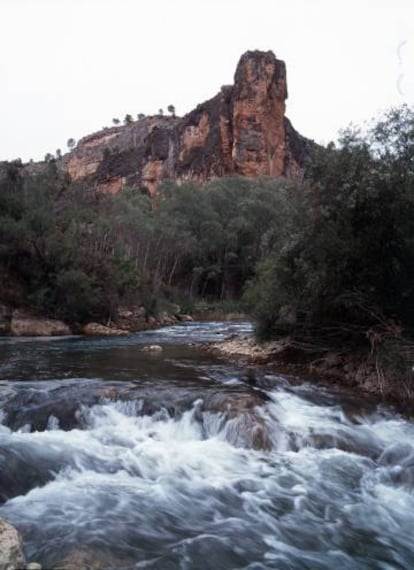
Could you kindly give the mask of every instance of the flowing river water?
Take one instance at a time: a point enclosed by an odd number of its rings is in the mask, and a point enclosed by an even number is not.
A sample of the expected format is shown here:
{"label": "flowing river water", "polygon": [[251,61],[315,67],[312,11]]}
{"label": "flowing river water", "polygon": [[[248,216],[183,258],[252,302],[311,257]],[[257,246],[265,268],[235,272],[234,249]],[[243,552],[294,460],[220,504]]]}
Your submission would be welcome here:
{"label": "flowing river water", "polygon": [[[249,323],[190,323],[161,330],[114,338],[4,339],[0,340],[0,515],[18,528],[23,535],[27,559],[39,562],[46,568],[243,569],[405,569],[414,568],[414,424],[393,412],[343,391],[245,368],[202,351],[200,342],[222,339],[231,332],[250,334]],[[143,345],[160,344],[164,351],[142,352]]]}

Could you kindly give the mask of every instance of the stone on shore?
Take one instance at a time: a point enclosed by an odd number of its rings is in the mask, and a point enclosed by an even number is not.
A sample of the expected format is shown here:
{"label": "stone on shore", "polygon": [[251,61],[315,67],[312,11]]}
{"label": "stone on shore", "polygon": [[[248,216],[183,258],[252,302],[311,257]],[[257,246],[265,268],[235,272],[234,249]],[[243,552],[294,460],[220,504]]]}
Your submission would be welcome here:
{"label": "stone on shore", "polygon": [[5,521],[0,519],[0,570],[20,570],[25,568],[25,559],[22,548],[22,540],[19,532],[15,528]]}
{"label": "stone on shore", "polygon": [[36,316],[21,310],[14,310],[12,313],[10,327],[10,334],[13,336],[63,336],[73,334],[69,326],[61,320],[52,319]]}
{"label": "stone on shore", "polygon": [[88,336],[120,336],[128,334],[128,332],[122,329],[112,328],[108,326],[98,323],[92,322],[87,324],[83,328],[83,333]]}

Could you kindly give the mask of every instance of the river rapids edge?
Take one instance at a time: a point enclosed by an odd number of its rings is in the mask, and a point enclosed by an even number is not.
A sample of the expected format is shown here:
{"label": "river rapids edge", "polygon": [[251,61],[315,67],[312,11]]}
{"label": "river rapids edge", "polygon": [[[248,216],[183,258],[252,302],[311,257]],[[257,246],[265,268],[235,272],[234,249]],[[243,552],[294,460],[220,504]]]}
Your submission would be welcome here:
{"label": "river rapids edge", "polygon": [[[210,447],[216,440],[223,442],[232,463],[225,462],[222,467],[227,470],[231,466],[230,471],[237,466],[236,472],[241,469],[242,479],[253,476],[252,482],[248,483],[249,493],[257,493],[252,490],[257,487],[258,482],[253,484],[254,476],[246,471],[238,463],[246,449],[248,454],[243,461],[249,457],[248,464],[251,461],[256,466],[256,459],[263,456],[265,463],[260,469],[262,469],[274,452],[277,451],[277,458],[271,459],[278,465],[280,452],[282,455],[291,453],[302,455],[308,448],[314,452],[317,450],[331,453],[330,449],[338,460],[337,453],[353,454],[356,457],[365,457],[363,460],[364,468],[371,469],[367,461],[379,461],[380,471],[387,471],[386,478],[384,473],[381,475],[381,485],[391,481],[394,484],[403,485],[403,493],[407,493],[412,483],[409,466],[412,452],[407,448],[407,432],[400,443],[394,442],[396,433],[387,435],[384,440],[377,436],[366,447],[362,440],[357,443],[361,436],[360,435],[355,439],[356,432],[350,437],[356,426],[361,425],[362,430],[371,430],[370,425],[375,426],[375,432],[382,429],[378,427],[386,420],[388,412],[385,412],[385,416],[379,415],[375,411],[376,404],[366,402],[365,411],[351,412],[342,410],[342,412],[335,401],[332,401],[329,391],[327,392],[323,387],[320,388],[306,384],[306,380],[297,379],[293,383],[294,387],[289,383],[287,385],[284,377],[270,371],[274,364],[264,366],[268,355],[259,353],[259,349],[250,338],[246,338],[246,332],[237,328],[241,325],[233,323],[218,325],[212,336],[220,336],[219,343],[213,343],[211,339],[197,338],[196,344],[189,337],[185,339],[186,345],[189,345],[189,353],[209,347],[207,351],[228,348],[233,343],[233,349],[238,342],[249,344],[253,355],[249,353],[244,355],[244,361],[228,376],[218,379],[232,389],[227,393],[228,388],[218,396],[217,385],[203,403],[200,402],[199,393],[201,394],[206,385],[200,385],[201,391],[196,388],[190,399],[185,396],[187,403],[183,408],[180,402],[181,410],[177,415],[168,404],[171,396],[165,397],[159,394],[160,383],[155,386],[161,403],[148,408],[145,399],[143,401],[145,403],[138,405],[132,403],[135,402],[135,396],[131,399],[128,387],[119,391],[119,386],[113,383],[96,384],[94,381],[77,381],[77,388],[69,379],[64,387],[65,381],[58,386],[55,384],[53,389],[57,395],[59,389],[66,399],[67,395],[77,389],[81,402],[85,396],[86,407],[76,419],[77,422],[81,421],[87,441],[97,441],[96,438],[107,446],[109,440],[109,448],[113,452],[119,449],[120,441],[112,442],[112,434],[109,437],[108,431],[121,430],[121,434],[125,428],[130,433],[136,446],[136,442],[144,438],[139,446],[144,445],[140,453],[148,453],[147,443],[157,446],[159,441],[162,446],[165,444],[172,446],[178,436],[179,440],[182,438],[183,447],[180,447],[180,454],[189,446],[197,445],[204,446],[205,441]],[[27,421],[30,416],[21,412],[20,417],[14,416],[14,427],[12,431],[0,432],[3,437],[0,448],[2,448],[5,441],[17,445],[18,452],[23,458],[29,445],[37,448],[36,438],[46,438],[44,442],[54,442],[55,447],[63,439],[76,455],[78,453],[77,444],[73,445],[67,437],[79,428],[69,424],[72,420],[57,413],[55,417],[52,413],[47,416],[47,425],[40,414],[37,420],[33,418],[33,427],[27,428]],[[287,537],[280,542],[280,535],[274,544],[278,546],[271,547],[265,559],[257,558],[257,563],[252,560],[243,566],[240,561],[245,559],[246,554],[228,553],[224,545],[226,541],[219,546],[216,544],[217,552],[223,568],[285,568],[285,564],[290,564],[286,567],[300,568],[304,560],[309,568],[326,568],[323,561],[318,555],[309,557],[309,549],[304,548],[307,553],[274,554],[279,549],[283,551],[282,545]],[[195,565],[183,565],[183,558],[170,560],[169,564],[163,566],[169,559],[147,561],[144,565],[131,565],[125,560],[121,566],[119,560],[123,560],[121,556],[115,566],[113,561],[94,561],[84,553],[73,554],[71,559],[63,566],[54,563],[54,568],[92,567],[91,564],[98,564],[97,568],[195,568]],[[186,325],[176,326],[171,331],[153,331],[152,335],[147,336],[138,348],[151,362],[171,359],[168,345],[165,345],[165,335],[170,335],[170,342],[174,334],[185,334]],[[17,504],[23,500],[24,494],[6,503],[7,509],[0,509],[0,515],[6,517],[8,511],[12,514],[12,522],[21,521],[15,526],[23,528],[27,535],[27,528],[33,528],[33,520],[30,522],[24,520],[26,515],[22,514],[22,505]],[[87,458],[77,459],[80,465],[71,465],[69,478],[64,474],[64,485],[73,485],[73,478],[83,477],[90,472],[90,466],[100,461],[99,455],[94,457],[93,453]],[[406,560],[411,560],[411,554],[404,546],[402,562],[396,566],[377,566],[382,568],[408,567]],[[213,452],[214,463],[207,463],[210,476],[223,459]],[[26,403],[36,401],[37,384],[30,386],[30,398],[19,400]],[[154,459],[151,459],[152,468],[155,468],[161,478],[165,477],[165,464],[153,463]],[[360,553],[353,559],[352,568],[366,568]],[[331,417],[329,426],[319,427],[319,414],[322,413]],[[110,343],[131,343],[132,339],[102,339],[106,346],[112,346]],[[135,478],[138,474],[135,468],[128,463],[121,468]],[[48,509],[54,503],[47,493],[44,497],[46,504],[43,511],[43,516],[47,516]],[[38,492],[42,493],[53,484],[48,475]],[[240,352],[227,353],[224,362],[232,360],[235,357],[240,358]],[[162,351],[143,352],[149,346],[162,346]],[[197,497],[190,488],[183,489],[193,500]],[[341,555],[337,561],[342,560],[346,569],[351,562]],[[32,555],[33,546],[29,546],[29,560],[38,560],[37,557]],[[320,411],[313,407],[313,400],[320,399]],[[256,416],[254,424],[252,424],[253,410],[260,409],[259,416]],[[150,473],[142,472],[142,465],[139,471],[145,482]],[[187,454],[179,457],[181,462],[189,461]],[[43,456],[43,460],[54,462],[54,457]],[[99,339],[93,340],[95,349],[99,349]],[[194,330],[199,326],[196,322],[189,325]],[[267,466],[264,471],[266,477],[271,476]],[[29,498],[35,490],[25,490]],[[236,485],[244,487],[246,483],[240,480]],[[248,399],[242,393],[248,387]],[[124,485],[126,483],[121,479],[116,484]],[[171,490],[177,492],[175,481]],[[118,473],[119,466],[110,468]],[[349,430],[349,436],[339,432]],[[43,543],[43,551],[47,549],[47,542]],[[59,464],[62,460],[61,451],[59,451]],[[255,438],[250,437],[255,427]],[[257,431],[258,424],[265,429]],[[273,528],[276,537],[280,533]],[[203,367],[204,375],[209,368]],[[299,487],[294,491],[294,496],[299,491]],[[371,417],[367,423],[364,417]],[[179,495],[183,501],[182,489]],[[330,557],[330,564],[336,555]],[[24,391],[25,385],[18,386]],[[95,395],[91,397],[91,387]],[[173,469],[183,467],[173,465]],[[206,566],[196,566],[210,568],[206,561]],[[22,346],[31,340],[20,343]],[[65,417],[69,423],[65,426]],[[266,540],[272,543],[270,536]],[[258,555],[252,546],[252,552]],[[196,550],[195,560],[199,555]],[[214,540],[211,547],[214,551]],[[211,453],[205,449],[203,453]],[[260,484],[257,490],[260,494]],[[13,418],[9,411],[9,418]],[[191,478],[195,472],[191,471]],[[355,401],[351,408],[356,406]],[[120,443],[123,449],[124,442]],[[121,437],[118,433],[117,440]],[[261,516],[264,515],[260,508]],[[181,352],[177,361],[181,358]],[[166,449],[162,447],[164,454]],[[98,488],[101,484],[98,480]],[[280,495],[278,501],[282,500]],[[62,344],[66,341],[62,339]],[[177,387],[179,392],[181,387]],[[252,473],[255,473],[254,467]],[[391,564],[391,558],[388,561]],[[227,368],[227,364],[223,364]]]}

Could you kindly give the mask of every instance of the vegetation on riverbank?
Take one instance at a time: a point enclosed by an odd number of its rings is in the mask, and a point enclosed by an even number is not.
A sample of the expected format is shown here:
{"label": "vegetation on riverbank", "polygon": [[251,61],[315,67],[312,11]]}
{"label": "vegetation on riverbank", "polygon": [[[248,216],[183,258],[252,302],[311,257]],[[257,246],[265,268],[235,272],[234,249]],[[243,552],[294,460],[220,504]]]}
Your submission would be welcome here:
{"label": "vegetation on riverbank", "polygon": [[412,332],[414,323],[414,111],[406,106],[393,110],[363,132],[352,128],[343,133],[338,146],[315,147],[304,181],[295,184],[281,178],[220,178],[200,187],[193,183],[180,185],[166,181],[153,201],[147,194],[126,189],[116,196],[101,195],[65,179],[52,159],[36,177],[18,162],[2,165],[0,176],[0,301],[9,306],[27,308],[70,323],[111,322],[124,307],[143,307],[146,315],[160,314],[170,305],[179,306],[179,311],[212,317],[226,313],[240,313],[247,307],[255,322],[258,339],[272,339],[288,336],[297,349],[309,354],[309,361],[321,362],[330,354],[361,354],[361,362],[376,378],[378,390],[384,392],[396,383],[409,398],[414,392]]}
{"label": "vegetation on riverbank", "polygon": [[278,236],[281,219],[285,214],[286,205],[297,196],[287,181],[272,179],[221,179],[199,188],[193,184],[179,186],[167,182],[157,196],[156,204],[152,203],[148,195],[128,189],[116,196],[104,196],[63,180],[53,162],[43,174],[35,177],[27,177],[24,169],[19,163],[7,165],[0,186],[0,300],[7,305],[32,308],[42,314],[72,322],[112,321],[121,306],[143,306],[150,315],[162,311],[167,303],[178,303],[184,312],[197,312],[200,306],[223,312],[224,304],[235,306],[247,278],[252,277],[257,260],[268,254]]}
{"label": "vegetation on riverbank", "polygon": [[289,334],[296,347],[309,355],[309,360],[322,361],[335,351],[337,360],[353,354],[359,354],[362,368],[366,367],[366,376],[375,376],[378,392],[399,391],[402,396],[412,397],[414,392],[413,364],[414,348],[411,340],[414,321],[414,111],[406,106],[392,111],[364,132],[355,129],[344,132],[338,149],[332,145],[315,153],[301,195],[301,221],[283,242],[259,263],[256,277],[247,286],[245,297],[255,318],[259,338],[267,339]]}

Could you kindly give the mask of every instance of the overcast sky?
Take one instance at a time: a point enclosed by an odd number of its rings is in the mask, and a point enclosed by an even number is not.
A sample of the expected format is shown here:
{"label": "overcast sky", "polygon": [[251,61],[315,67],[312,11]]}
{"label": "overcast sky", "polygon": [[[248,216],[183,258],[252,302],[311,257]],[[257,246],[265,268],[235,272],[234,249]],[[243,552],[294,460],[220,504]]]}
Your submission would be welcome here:
{"label": "overcast sky", "polygon": [[195,105],[215,95],[222,85],[231,83],[238,59],[248,49],[273,50],[287,65],[288,89],[287,114],[299,132],[324,144],[336,138],[338,129],[352,122],[359,123],[391,105],[414,102],[414,0],[80,0],[0,0],[0,159],[42,159],[46,152],[65,151],[68,138],[78,138],[112,124],[112,117],[123,118],[126,113],[155,113],[173,103],[179,115],[189,112]]}

